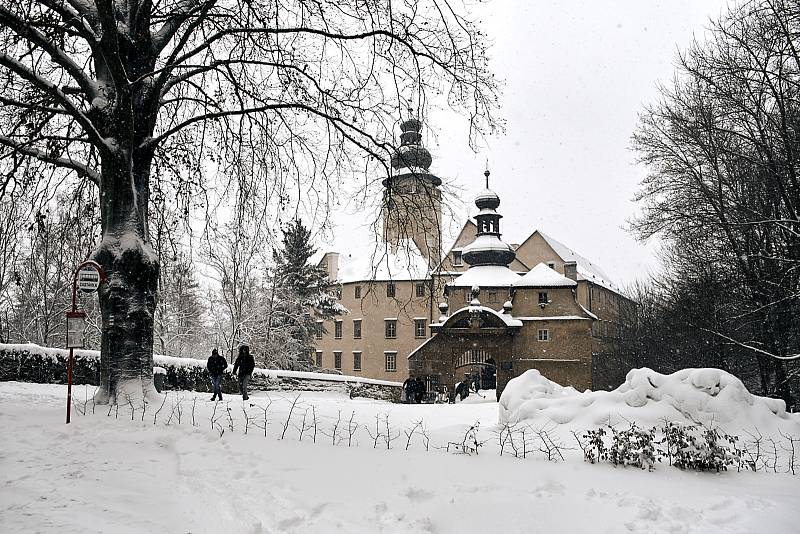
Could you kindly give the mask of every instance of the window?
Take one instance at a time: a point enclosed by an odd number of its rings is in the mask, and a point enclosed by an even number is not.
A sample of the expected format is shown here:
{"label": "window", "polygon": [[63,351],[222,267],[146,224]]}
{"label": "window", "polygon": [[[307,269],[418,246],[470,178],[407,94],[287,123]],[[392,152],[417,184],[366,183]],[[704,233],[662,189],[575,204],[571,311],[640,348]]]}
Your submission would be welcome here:
{"label": "window", "polygon": [[395,297],[396,292],[396,288],[394,283],[390,282],[391,283],[387,283],[386,289],[386,293],[387,297]]}
{"label": "window", "polygon": [[397,321],[393,319],[386,319],[385,322],[385,338],[396,338],[397,334]]}
{"label": "window", "polygon": [[317,321],[316,324],[315,335],[316,339],[322,339],[324,330],[323,323],[322,321]]}
{"label": "window", "polygon": [[417,283],[415,286],[415,293],[416,297],[424,297],[425,295],[425,285],[422,283]]}
{"label": "window", "polygon": [[548,304],[549,302],[548,296],[547,292],[538,292],[538,303],[541,304]]}
{"label": "window", "polygon": [[462,259],[462,255],[461,251],[453,251],[452,254],[452,264],[455,266],[459,266],[463,265]]}
{"label": "window", "polygon": [[315,358],[315,363],[317,367],[322,367],[322,351],[316,351]]}
{"label": "window", "polygon": [[334,323],[334,335],[335,339],[341,339],[342,337],[342,321],[337,319]]}
{"label": "window", "polygon": [[353,320],[353,338],[356,339],[361,339],[362,333],[361,326],[362,328],[362,323],[361,319],[357,319],[359,320]]}
{"label": "window", "polygon": [[498,301],[498,292],[496,291],[488,291],[488,302],[493,303],[499,302]]}
{"label": "window", "polygon": [[555,262],[549,261],[551,262],[547,262],[547,266],[552,269],[555,270]]}
{"label": "window", "polygon": [[358,285],[354,287],[354,298],[356,299],[360,299],[361,297],[361,287],[362,286]]}
{"label": "window", "polygon": [[538,341],[542,342],[542,341],[546,342],[550,340],[549,331],[548,329],[539,329],[538,332]]}
{"label": "window", "polygon": [[359,351],[354,351],[353,354],[353,371],[361,371],[361,357],[362,353]]}
{"label": "window", "polygon": [[426,337],[426,319],[414,319],[415,329],[415,338],[422,338]]}
{"label": "window", "polygon": [[337,371],[342,369],[342,353],[339,351],[334,351],[334,367]]}
{"label": "window", "polygon": [[464,299],[465,303],[470,303],[472,299],[472,294],[471,290],[466,290],[464,293]]}
{"label": "window", "polygon": [[385,352],[385,370],[388,372],[395,372],[397,369],[397,352]]}

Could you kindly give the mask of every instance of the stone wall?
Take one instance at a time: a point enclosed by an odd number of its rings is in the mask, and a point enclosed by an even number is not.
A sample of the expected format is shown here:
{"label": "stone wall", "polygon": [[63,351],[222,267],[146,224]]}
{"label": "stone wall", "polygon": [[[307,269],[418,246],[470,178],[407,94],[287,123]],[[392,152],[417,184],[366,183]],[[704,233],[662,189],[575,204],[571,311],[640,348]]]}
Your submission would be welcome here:
{"label": "stone wall", "polygon": [[[298,376],[278,376],[282,371],[256,369],[250,382],[249,390],[278,391],[338,391],[357,396],[397,402],[400,396],[400,384],[384,383],[344,379],[344,377],[319,374],[319,379],[307,377],[313,373],[284,373]],[[0,345],[0,381],[14,381],[63,384],[67,382],[68,350],[45,348],[32,344],[22,345]],[[189,390],[203,392],[211,392],[210,378],[201,360],[154,356],[154,364],[166,372],[155,375],[156,385],[163,390]],[[73,365],[73,384],[97,385],[99,381],[99,353],[95,351],[76,350]],[[238,386],[234,377],[226,373],[222,385],[223,393],[238,394]]]}

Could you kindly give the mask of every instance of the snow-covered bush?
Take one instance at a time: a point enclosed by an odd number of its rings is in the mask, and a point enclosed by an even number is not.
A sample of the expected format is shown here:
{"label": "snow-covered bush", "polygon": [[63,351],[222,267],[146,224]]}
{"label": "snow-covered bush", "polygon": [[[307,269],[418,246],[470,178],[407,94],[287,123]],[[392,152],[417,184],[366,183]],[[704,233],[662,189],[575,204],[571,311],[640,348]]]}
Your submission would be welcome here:
{"label": "snow-covered bush", "polygon": [[607,460],[609,455],[602,437],[606,434],[605,429],[601,427],[597,429],[586,431],[583,436],[585,442],[578,440],[583,450],[584,460],[593,464],[598,462]]}
{"label": "snow-covered bush", "polygon": [[644,429],[637,427],[636,423],[631,423],[628,429],[618,430],[612,427],[612,442],[607,454],[610,462],[615,465],[632,465],[644,469],[653,470],[656,461],[660,461],[661,454],[656,448],[654,443],[656,428]]}
{"label": "snow-covered bush", "polygon": [[669,460],[670,464],[682,469],[699,470],[727,470],[728,466],[739,465],[741,455],[736,446],[739,437],[729,435],[715,428],[697,424],[687,425],[668,421],[663,428],[664,436],[662,441],[666,446],[666,454]]}

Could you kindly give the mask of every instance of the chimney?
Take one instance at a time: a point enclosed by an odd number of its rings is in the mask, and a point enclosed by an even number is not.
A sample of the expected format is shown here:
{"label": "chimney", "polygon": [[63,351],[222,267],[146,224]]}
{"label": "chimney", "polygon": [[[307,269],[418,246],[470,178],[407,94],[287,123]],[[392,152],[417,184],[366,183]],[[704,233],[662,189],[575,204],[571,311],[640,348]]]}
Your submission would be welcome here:
{"label": "chimney", "polygon": [[339,253],[334,252],[330,252],[325,255],[324,261],[326,269],[328,273],[328,279],[331,281],[336,281],[338,278],[338,265]]}
{"label": "chimney", "polygon": [[568,261],[564,263],[564,275],[568,278],[572,280],[577,281],[577,263],[574,261]]}

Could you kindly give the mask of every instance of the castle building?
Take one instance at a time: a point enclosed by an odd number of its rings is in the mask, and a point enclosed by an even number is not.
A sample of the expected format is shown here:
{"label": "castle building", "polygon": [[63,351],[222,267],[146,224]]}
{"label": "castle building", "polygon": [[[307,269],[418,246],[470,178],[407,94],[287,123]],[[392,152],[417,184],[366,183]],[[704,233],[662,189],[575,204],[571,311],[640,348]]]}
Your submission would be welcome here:
{"label": "castle building", "polygon": [[[498,397],[508,380],[533,367],[560,384],[595,389],[616,386],[606,367],[616,362],[616,340],[623,311],[630,303],[599,267],[540,231],[534,231],[519,246],[502,241],[499,197],[489,189],[489,175],[486,171],[486,189],[475,198],[476,215],[465,223],[452,245],[444,252],[442,242],[441,180],[430,172],[432,157],[421,141],[421,122],[414,118],[401,123],[401,145],[392,161],[393,175],[383,181],[382,240],[367,250],[327,251],[319,263],[327,268],[330,281],[341,284],[341,302],[351,313],[319,326],[314,360],[318,367],[340,370],[344,374],[397,381],[416,375],[424,379],[430,389],[450,388],[468,376],[481,376],[486,388],[496,384]],[[625,377],[623,369],[615,375]]]}

